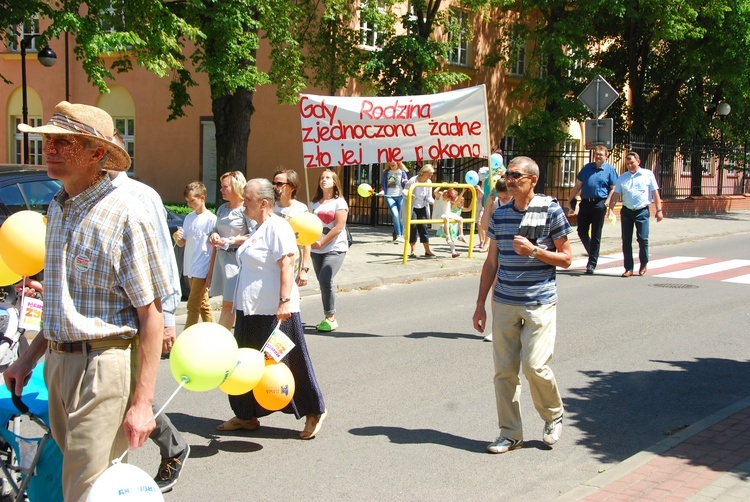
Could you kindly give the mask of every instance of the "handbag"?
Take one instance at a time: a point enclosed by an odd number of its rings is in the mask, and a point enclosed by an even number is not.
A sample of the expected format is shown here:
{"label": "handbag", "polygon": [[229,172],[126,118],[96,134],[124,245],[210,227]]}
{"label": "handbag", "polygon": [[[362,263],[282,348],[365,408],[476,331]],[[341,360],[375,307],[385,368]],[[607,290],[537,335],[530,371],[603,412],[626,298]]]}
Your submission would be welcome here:
{"label": "handbag", "polygon": [[346,228],[345,226],[346,231],[347,241],[349,247],[351,247],[354,242],[352,236],[352,235],[347,226]]}

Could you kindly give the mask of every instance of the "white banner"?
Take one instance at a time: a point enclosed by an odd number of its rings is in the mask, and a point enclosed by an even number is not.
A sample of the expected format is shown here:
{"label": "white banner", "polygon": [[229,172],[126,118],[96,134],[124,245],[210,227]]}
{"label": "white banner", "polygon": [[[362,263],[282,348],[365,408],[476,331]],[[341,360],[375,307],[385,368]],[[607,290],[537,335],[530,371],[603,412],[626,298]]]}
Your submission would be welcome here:
{"label": "white banner", "polygon": [[439,159],[489,156],[489,139],[485,85],[430,95],[387,97],[337,97],[302,94],[299,104],[301,118],[304,168],[328,167],[401,161],[422,161]]}

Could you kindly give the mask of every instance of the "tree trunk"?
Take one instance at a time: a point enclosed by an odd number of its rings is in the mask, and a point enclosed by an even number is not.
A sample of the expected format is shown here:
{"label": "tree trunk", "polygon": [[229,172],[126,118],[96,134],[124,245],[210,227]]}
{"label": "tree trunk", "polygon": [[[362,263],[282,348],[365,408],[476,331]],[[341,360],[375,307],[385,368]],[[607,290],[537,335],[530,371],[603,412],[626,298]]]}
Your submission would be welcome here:
{"label": "tree trunk", "polygon": [[212,109],[216,132],[217,201],[221,201],[220,186],[219,180],[224,173],[237,170],[242,172],[249,179],[247,168],[247,155],[251,116],[255,110],[252,100],[254,93],[244,88],[238,88],[234,93],[225,95],[212,100]]}
{"label": "tree trunk", "polygon": [[703,174],[702,170],[703,168],[701,160],[702,151],[700,146],[702,142],[698,141],[694,141],[692,148],[692,152],[690,165],[691,179],[691,196],[702,196],[702,178]]}

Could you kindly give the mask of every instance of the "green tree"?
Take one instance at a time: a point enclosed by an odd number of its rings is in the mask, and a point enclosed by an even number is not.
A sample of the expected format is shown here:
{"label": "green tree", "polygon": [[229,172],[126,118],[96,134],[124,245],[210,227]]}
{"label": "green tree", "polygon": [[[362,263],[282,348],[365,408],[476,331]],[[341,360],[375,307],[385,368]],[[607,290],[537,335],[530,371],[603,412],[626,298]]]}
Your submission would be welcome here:
{"label": "green tree", "polygon": [[[401,22],[405,30],[403,34],[389,36],[380,50],[372,51],[364,65],[362,74],[365,79],[372,81],[377,94],[386,96],[432,94],[448,86],[454,85],[470,79],[465,73],[450,70],[446,65],[451,47],[448,40],[451,33],[455,33],[462,28],[455,23],[447,9],[440,9],[449,3],[439,0],[414,0],[409,3],[411,10],[401,18]],[[394,17],[383,19],[386,32],[394,33]],[[485,2],[459,2],[458,8],[463,5],[475,9]],[[441,39],[435,39],[435,31],[439,26],[448,36]],[[364,15],[368,15],[367,8],[371,12],[376,2],[367,2],[363,10]],[[388,5],[394,4],[391,0]]]}
{"label": "green tree", "polygon": [[548,168],[558,161],[547,154],[559,149],[559,145],[568,138],[567,127],[571,120],[580,121],[587,118],[587,111],[577,97],[596,73],[591,66],[592,52],[590,48],[591,14],[595,6],[584,0],[575,4],[562,0],[502,0],[494,4],[506,14],[498,19],[498,37],[485,63],[490,66],[501,65],[518,70],[519,58],[525,54],[523,73],[511,96],[529,102],[530,110],[518,123],[510,126],[507,132],[515,138],[515,148],[533,153],[540,166],[540,185],[545,186]]}
{"label": "green tree", "polygon": [[[13,27],[36,13],[52,22],[40,37],[42,43],[68,32],[75,38],[74,53],[93,84],[103,92],[107,92],[106,80],[113,77],[113,73],[129,71],[137,64],[161,77],[171,77],[170,121],[184,115],[184,107],[191,105],[189,88],[196,85],[192,71],[207,73],[209,79],[216,130],[217,164],[219,174],[235,169],[246,170],[247,148],[251,117],[254,111],[253,96],[257,86],[272,83],[277,85],[277,97],[281,103],[293,103],[305,83],[304,64],[299,39],[300,27],[314,17],[318,5],[312,1],[254,0],[182,0],[166,2],[159,0],[91,0],[84,2],[49,3],[44,0],[10,0],[8,9],[0,11],[0,27]],[[268,71],[261,71],[256,64],[256,54],[262,38],[266,38],[271,48],[271,65]],[[6,40],[15,35],[9,28],[0,28],[0,39]],[[108,66],[102,55],[114,56],[114,61]],[[193,51],[186,54],[186,43],[192,41]]]}

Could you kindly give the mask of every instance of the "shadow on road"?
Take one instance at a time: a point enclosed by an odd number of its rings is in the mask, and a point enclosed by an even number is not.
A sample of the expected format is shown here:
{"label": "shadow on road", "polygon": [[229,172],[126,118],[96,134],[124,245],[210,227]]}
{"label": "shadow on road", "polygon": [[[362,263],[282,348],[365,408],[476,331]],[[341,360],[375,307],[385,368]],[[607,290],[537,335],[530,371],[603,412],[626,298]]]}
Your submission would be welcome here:
{"label": "shadow on road", "polygon": [[[574,424],[583,433],[579,443],[590,449],[595,456],[608,463],[618,462],[689,426],[750,395],[750,362],[709,358],[689,361],[670,361],[654,360],[650,362],[665,364],[669,369],[626,372],[583,371],[591,382],[585,387],[569,389],[564,399],[567,423]],[[705,450],[697,449],[685,457],[695,465],[707,465],[704,458]],[[731,441],[731,436],[723,439]],[[684,459],[685,454],[677,454]]]}

